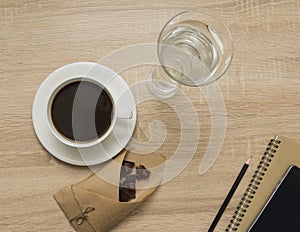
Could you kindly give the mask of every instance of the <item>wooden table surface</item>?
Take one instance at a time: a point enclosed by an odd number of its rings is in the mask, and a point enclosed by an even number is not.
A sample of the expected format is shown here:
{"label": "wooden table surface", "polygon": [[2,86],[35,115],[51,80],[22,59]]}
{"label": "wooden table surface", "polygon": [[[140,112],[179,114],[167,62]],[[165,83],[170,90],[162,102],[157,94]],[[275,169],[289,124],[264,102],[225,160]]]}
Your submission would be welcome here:
{"label": "wooden table surface", "polygon": [[[182,88],[191,100],[197,112],[200,134],[197,150],[191,162],[178,176],[162,186],[130,215],[115,227],[112,231],[206,231],[244,162],[251,153],[253,162],[215,231],[223,231],[227,224],[270,138],[276,134],[286,135],[300,143],[299,64],[299,51],[300,5],[298,0],[251,0],[145,1],[97,1],[89,0],[63,1],[53,0],[49,1],[3,0],[0,3],[0,113],[0,191],[1,217],[0,231],[74,231],[53,199],[53,194],[66,185],[75,183],[91,174],[90,168],[73,166],[64,163],[51,156],[38,141],[33,128],[31,113],[34,96],[43,80],[53,71],[59,67],[72,62],[87,61],[95,62],[121,48],[147,43],[154,43],[162,27],[168,19],[180,11],[196,9],[213,14],[222,20],[230,29],[234,43],[234,58],[229,70],[217,83],[223,95],[227,115],[226,133],[221,151],[213,167],[203,175],[198,174],[199,165],[207,148],[211,130],[211,115],[206,101],[200,88]],[[159,150],[170,155],[178,145],[180,136],[180,123],[171,107],[160,101],[150,100],[138,104],[138,121],[134,136],[143,141],[149,140],[149,125],[154,119],[164,121],[169,136]],[[121,74],[128,83],[132,84],[146,79],[150,66],[142,65],[137,67],[130,67]]]}

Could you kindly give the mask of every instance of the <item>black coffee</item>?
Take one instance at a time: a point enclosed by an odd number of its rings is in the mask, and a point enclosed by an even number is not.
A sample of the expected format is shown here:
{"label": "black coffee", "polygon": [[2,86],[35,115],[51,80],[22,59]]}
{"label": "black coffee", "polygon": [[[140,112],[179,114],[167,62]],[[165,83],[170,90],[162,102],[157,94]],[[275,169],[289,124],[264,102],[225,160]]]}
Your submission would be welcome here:
{"label": "black coffee", "polygon": [[111,124],[113,109],[113,104],[111,99],[105,89],[98,85],[88,81],[75,81],[63,87],[56,95],[53,100],[51,108],[51,117],[54,125],[58,132],[68,139],[78,142],[85,142],[92,141],[102,136],[109,128]]}

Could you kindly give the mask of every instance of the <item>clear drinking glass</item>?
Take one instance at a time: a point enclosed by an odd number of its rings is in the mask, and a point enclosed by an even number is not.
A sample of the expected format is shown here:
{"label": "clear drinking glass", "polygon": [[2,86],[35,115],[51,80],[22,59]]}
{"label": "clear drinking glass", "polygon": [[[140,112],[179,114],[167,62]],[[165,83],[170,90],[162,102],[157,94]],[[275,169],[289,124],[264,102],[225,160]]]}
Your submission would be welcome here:
{"label": "clear drinking glass", "polygon": [[233,47],[231,34],[227,28],[220,20],[209,14],[198,11],[185,11],[176,15],[167,22],[160,33],[157,44],[157,54],[159,59],[160,65],[153,68],[149,74],[150,81],[149,86],[150,90],[156,95],[164,98],[172,96],[176,93],[177,83],[189,86],[199,86],[206,85],[220,78],[227,70],[231,62],[233,54]]}

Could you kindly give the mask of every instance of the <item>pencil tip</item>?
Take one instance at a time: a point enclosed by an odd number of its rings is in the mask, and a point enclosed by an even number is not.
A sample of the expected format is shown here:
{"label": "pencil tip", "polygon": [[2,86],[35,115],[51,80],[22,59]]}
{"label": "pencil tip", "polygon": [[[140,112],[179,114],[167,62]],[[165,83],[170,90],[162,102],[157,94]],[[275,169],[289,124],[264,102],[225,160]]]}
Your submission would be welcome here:
{"label": "pencil tip", "polygon": [[252,157],[252,154],[249,159],[248,157],[248,159],[245,163],[249,165],[251,161]]}

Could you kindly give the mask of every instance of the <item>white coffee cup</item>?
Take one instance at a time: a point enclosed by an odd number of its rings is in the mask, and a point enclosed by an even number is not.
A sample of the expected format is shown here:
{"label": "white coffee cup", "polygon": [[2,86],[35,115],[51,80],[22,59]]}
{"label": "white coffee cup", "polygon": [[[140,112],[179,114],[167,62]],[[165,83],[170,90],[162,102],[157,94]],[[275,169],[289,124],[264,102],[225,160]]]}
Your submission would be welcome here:
{"label": "white coffee cup", "polygon": [[[94,69],[92,69],[85,75],[76,75],[76,73],[68,73],[68,66],[63,66],[60,70],[65,68],[65,72],[61,72],[66,75],[60,78],[64,78],[64,81],[54,88],[54,90],[47,102],[47,118],[48,126],[53,135],[61,142],[67,145],[74,147],[82,148],[94,146],[100,143],[108,137],[111,133],[114,127],[117,120],[130,120],[132,117],[132,113],[131,109],[123,108],[118,103],[118,97],[116,93],[117,91],[110,83],[112,82],[114,77],[118,74],[111,70],[99,64],[95,64]],[[76,102],[77,96],[81,94],[80,89],[80,82],[84,82],[93,84],[99,86],[99,88],[103,89],[108,96],[112,104],[111,117],[110,123],[107,129],[100,136],[94,137],[94,139],[86,141],[76,141],[76,131],[73,131],[75,139],[71,139],[65,136],[59,128],[55,125],[52,113],[53,102],[56,98],[59,93],[67,86],[69,86],[74,83],[79,85],[73,104],[74,111],[72,111],[72,116],[76,111],[76,105],[81,104],[81,102]],[[71,118],[73,127],[76,128],[76,123]],[[96,127],[95,129],[95,136],[96,134]]]}

